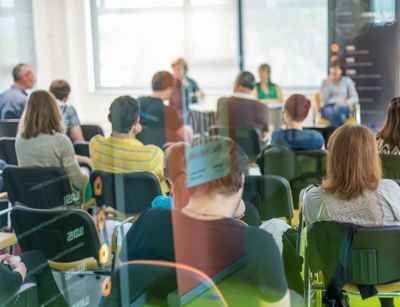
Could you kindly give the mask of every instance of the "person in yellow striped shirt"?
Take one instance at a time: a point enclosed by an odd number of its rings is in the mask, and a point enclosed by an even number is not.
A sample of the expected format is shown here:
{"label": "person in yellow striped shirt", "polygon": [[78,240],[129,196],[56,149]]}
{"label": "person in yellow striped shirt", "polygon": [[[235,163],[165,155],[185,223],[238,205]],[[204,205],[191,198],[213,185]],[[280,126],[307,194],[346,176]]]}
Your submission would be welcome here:
{"label": "person in yellow striped shirt", "polygon": [[154,173],[159,180],[162,192],[165,193],[169,191],[163,174],[164,162],[164,155],[162,151],[159,147],[152,145],[145,145],[136,139],[136,135],[141,132],[142,128],[140,121],[140,106],[138,101],[129,96],[120,96],[113,101],[110,107],[110,111],[108,118],[112,125],[112,135],[106,138],[100,135],[94,136],[90,141],[89,148],[94,169],[108,172],[117,173],[135,172],[144,171]]}

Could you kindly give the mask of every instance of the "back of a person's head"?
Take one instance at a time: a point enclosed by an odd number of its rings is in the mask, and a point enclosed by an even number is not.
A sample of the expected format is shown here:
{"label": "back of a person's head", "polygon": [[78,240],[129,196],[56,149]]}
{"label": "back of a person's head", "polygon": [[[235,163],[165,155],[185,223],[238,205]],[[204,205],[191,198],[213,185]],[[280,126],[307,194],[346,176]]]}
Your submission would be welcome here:
{"label": "back of a person's head", "polygon": [[62,101],[65,98],[69,96],[71,89],[71,88],[68,82],[64,80],[60,79],[56,79],[58,80],[54,80],[50,85],[49,90],[57,99]]}
{"label": "back of a person's head", "polygon": [[19,132],[22,137],[27,139],[33,137],[35,137],[42,133],[45,134],[53,134],[57,132],[63,133],[64,131],[62,116],[53,94],[43,90],[38,90],[31,93],[23,113],[20,124]]}
{"label": "back of a person's head", "polygon": [[383,138],[386,143],[392,146],[400,146],[400,97],[394,97],[390,102],[388,107],[386,119],[384,124],[382,128],[378,133],[379,136]]}
{"label": "back of a person's head", "polygon": [[322,185],[324,191],[342,200],[350,200],[362,195],[365,190],[375,190],[378,186],[382,173],[380,158],[378,152],[378,148],[373,134],[367,127],[360,125],[343,125],[334,131],[329,140],[327,148],[328,150],[327,175]]}
{"label": "back of a person's head", "polygon": [[288,116],[294,121],[298,122],[302,122],[306,118],[311,107],[311,102],[304,95],[298,94],[293,94],[286,100],[284,108]]}
{"label": "back of a person's head", "polygon": [[28,71],[32,69],[32,66],[28,64],[24,63],[19,63],[14,67],[12,73],[14,82],[15,81],[17,81],[21,79],[21,77],[22,77],[28,73]]}
{"label": "back of a person's head", "polygon": [[252,90],[254,89],[256,83],[254,75],[251,72],[247,71],[243,71],[236,77],[235,84],[247,89]]}
{"label": "back of a person's head", "polygon": [[163,91],[174,86],[174,78],[172,74],[167,71],[159,71],[153,76],[152,81],[152,90],[156,92],[157,91]]}
{"label": "back of a person's head", "polygon": [[[201,145],[204,149],[205,154],[210,154],[212,157],[212,162],[215,167],[213,171],[217,178],[210,178],[209,181],[189,187],[189,196],[207,194],[221,194],[227,196],[231,195],[238,191],[243,185],[242,176],[248,172],[248,158],[244,152],[234,141],[229,138],[218,136],[212,136],[208,137],[203,137],[198,139],[193,142],[192,146],[196,146]],[[194,161],[188,163],[198,163],[195,159]]]}
{"label": "back of a person's head", "polygon": [[119,133],[128,133],[131,131],[132,127],[139,117],[140,111],[140,106],[138,101],[130,96],[126,95],[127,96],[121,96],[115,99],[112,103],[110,107],[110,111],[109,118],[112,124],[112,131]]}

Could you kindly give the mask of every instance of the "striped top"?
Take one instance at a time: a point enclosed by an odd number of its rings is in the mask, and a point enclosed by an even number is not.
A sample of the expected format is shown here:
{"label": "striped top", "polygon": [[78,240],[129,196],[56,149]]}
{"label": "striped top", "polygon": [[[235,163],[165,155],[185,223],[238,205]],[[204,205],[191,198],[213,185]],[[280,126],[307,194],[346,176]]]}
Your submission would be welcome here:
{"label": "striped top", "polygon": [[89,147],[94,169],[112,173],[145,172],[151,172],[159,179],[161,189],[164,194],[169,191],[163,174],[164,162],[164,156],[162,151],[159,147],[152,145],[145,145],[136,139],[117,138],[112,136],[106,138],[100,135],[95,135],[90,141]]}

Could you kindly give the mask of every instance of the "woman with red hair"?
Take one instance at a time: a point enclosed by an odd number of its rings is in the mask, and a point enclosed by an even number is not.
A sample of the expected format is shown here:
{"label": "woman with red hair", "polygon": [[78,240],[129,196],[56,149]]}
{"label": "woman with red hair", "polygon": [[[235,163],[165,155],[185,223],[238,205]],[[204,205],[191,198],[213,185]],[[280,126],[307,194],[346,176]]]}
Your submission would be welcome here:
{"label": "woman with red hair", "polygon": [[312,150],[321,149],[324,145],[324,140],[322,136],[319,132],[312,130],[303,130],[302,128],[304,119],[306,118],[311,107],[311,102],[304,95],[298,94],[293,94],[286,100],[284,108],[284,120],[286,125],[286,129],[280,129],[276,130],[272,133],[270,145],[279,145],[287,147],[293,150]]}

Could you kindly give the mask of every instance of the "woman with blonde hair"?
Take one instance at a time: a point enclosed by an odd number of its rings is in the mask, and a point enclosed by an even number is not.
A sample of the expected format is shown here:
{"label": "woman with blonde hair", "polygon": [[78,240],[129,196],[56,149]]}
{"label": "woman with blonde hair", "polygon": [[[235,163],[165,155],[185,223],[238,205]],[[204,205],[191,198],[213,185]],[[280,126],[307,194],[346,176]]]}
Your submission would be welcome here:
{"label": "woman with blonde hair", "polygon": [[394,180],[382,179],[382,172],[378,149],[373,133],[366,127],[359,125],[344,125],[336,130],[331,136],[328,143],[327,175],[321,186],[313,188],[306,194],[304,202],[304,212],[306,224],[310,224],[319,221],[334,221],[353,224],[366,227],[374,227],[400,225],[400,188]]}
{"label": "woman with blonde hair", "polygon": [[49,167],[59,167],[64,169],[72,184],[81,194],[81,200],[85,199],[88,177],[82,173],[79,167],[71,141],[64,132],[63,119],[55,98],[51,93],[43,90],[37,90],[31,94],[29,98],[21,119],[19,130],[16,140],[16,150],[19,166],[24,167],[38,166]]}

